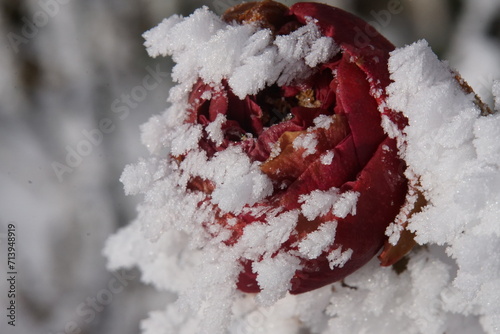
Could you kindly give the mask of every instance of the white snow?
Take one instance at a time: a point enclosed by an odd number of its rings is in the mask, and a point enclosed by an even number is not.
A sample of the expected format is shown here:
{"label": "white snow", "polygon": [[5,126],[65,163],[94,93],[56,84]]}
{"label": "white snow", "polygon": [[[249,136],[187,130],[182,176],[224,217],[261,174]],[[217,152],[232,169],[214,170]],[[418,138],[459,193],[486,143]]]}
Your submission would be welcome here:
{"label": "white snow", "polygon": [[314,123],[316,128],[322,128],[327,129],[331,126],[330,125],[334,123],[334,119],[330,116],[326,115],[318,115],[313,121]]}
{"label": "white snow", "polygon": [[255,94],[266,86],[276,82],[280,85],[287,84],[294,80],[306,77],[317,64],[326,61],[339,52],[339,48],[331,38],[322,36],[317,27],[312,21],[288,35],[277,36],[273,41],[270,29],[258,30],[254,25],[229,25],[222,22],[219,17],[209,11],[206,6],[197,10],[186,19],[177,15],[165,20],[157,26],[144,34],[145,44],[151,57],[171,55],[176,64],[173,69],[172,77],[175,81],[193,84],[199,76],[207,83],[218,83],[225,78],[235,94],[242,99],[247,95]]}
{"label": "white snow", "polygon": [[296,270],[300,269],[300,259],[290,254],[280,252],[274,257],[265,259],[259,262],[254,262],[252,266],[253,270],[258,274],[257,281],[262,291],[258,294],[257,299],[262,305],[269,306],[276,302],[278,299],[283,298],[291,286],[290,280],[293,276]]}
{"label": "white snow", "polygon": [[198,143],[201,138],[202,134],[202,129],[201,125],[184,124],[178,127],[177,127],[170,133],[171,141],[171,151],[172,155],[177,156],[181,155],[185,153],[198,147]]}
{"label": "white snow", "polygon": [[248,259],[257,260],[262,256],[266,258],[272,257],[279,249],[282,244],[287,240],[293,232],[297,223],[299,213],[296,209],[292,211],[284,212],[278,212],[275,216],[273,212],[268,213],[266,217],[266,222],[259,224],[251,224],[245,227],[243,235],[238,241],[236,248],[239,248],[244,257]]}
{"label": "white snow", "polygon": [[274,43],[278,49],[278,55],[275,68],[281,72],[276,82],[281,86],[297,79],[303,78],[308,75],[308,67],[313,67],[322,62],[327,60],[340,51],[339,47],[335,43],[331,38],[326,37],[322,37],[318,28],[313,21],[309,21],[308,24],[298,29],[287,35],[278,35]]}
{"label": "white snow", "polygon": [[358,192],[348,191],[343,193],[342,193],[338,200],[334,203],[333,208],[333,212],[336,216],[340,218],[344,218],[348,215],[356,215],[356,205],[360,194]]}
{"label": "white snow", "polygon": [[302,203],[301,208],[302,212],[307,219],[311,221],[317,217],[325,214],[331,210],[338,218],[345,218],[348,214],[355,215],[356,211],[356,203],[360,193],[349,191],[339,194],[338,188],[332,188],[326,191],[315,190],[308,194],[301,195],[299,198],[299,203]]}
{"label": "white snow", "polygon": [[226,121],[226,117],[222,114],[218,114],[215,120],[206,126],[205,129],[207,132],[209,137],[216,145],[220,146],[222,143],[224,138],[224,134],[221,128],[221,127]]}
{"label": "white snow", "polygon": [[330,165],[332,163],[334,156],[334,152],[332,149],[331,151],[327,151],[326,153],[322,155],[320,159],[321,159],[321,163],[325,165]]}
{"label": "white snow", "polygon": [[166,171],[164,167],[168,164],[166,159],[160,159],[152,158],[149,162],[141,158],[136,165],[127,165],[122,173],[121,182],[126,184],[124,190],[127,195],[136,195],[151,186],[153,182],[159,179],[165,175]]}
{"label": "white snow", "polygon": [[293,142],[293,147],[295,150],[304,149],[304,151],[302,155],[303,157],[307,157],[309,155],[316,153],[316,148],[318,144],[317,138],[315,133],[308,133],[306,134],[302,134],[296,137]]}
{"label": "white snow", "polygon": [[231,211],[238,214],[245,205],[252,205],[261,200],[272,193],[272,184],[270,180],[265,174],[260,171],[259,163],[255,162],[252,163],[246,154],[242,152],[239,147],[235,146],[219,152],[208,161],[203,152],[195,151],[187,155],[181,166],[186,177],[198,176],[213,181],[216,186],[211,196],[212,203],[217,204],[220,209],[224,211]]}
{"label": "white snow", "polygon": [[495,109],[496,111],[500,111],[500,79],[499,81],[495,81],[493,84],[492,91],[493,97],[494,95]]}
{"label": "white snow", "polygon": [[333,243],[335,239],[336,230],[337,226],[337,221],[332,221],[321,224],[317,230],[310,233],[303,239],[299,242],[298,246],[298,250],[301,255],[308,259],[315,259]]}
{"label": "white snow", "polygon": [[328,259],[330,268],[333,269],[336,267],[342,268],[346,262],[350,259],[353,253],[353,250],[349,248],[348,250],[342,251],[342,247],[340,247],[330,252],[326,259]]}
{"label": "white snow", "polygon": [[479,316],[484,329],[491,333],[495,332],[498,325],[498,314],[500,295],[495,280],[500,274],[500,262],[496,255],[500,247],[500,236],[498,232],[498,218],[500,214],[500,147],[498,139],[499,114],[480,117],[480,111],[474,102],[474,96],[463,92],[451,71],[445,63],[439,61],[424,40],[396,51],[392,54],[389,65],[394,83],[388,87],[389,96],[388,106],[403,112],[409,118],[410,126],[398,135],[402,155],[409,165],[407,174],[412,186],[422,192],[429,204],[420,212],[413,215],[409,221],[409,228],[416,232],[416,240],[421,244],[432,244],[445,245],[447,253],[458,269],[451,283],[446,285],[445,291],[441,297],[426,296],[437,305],[442,305],[443,310],[464,314],[475,314]]}
{"label": "white snow", "polygon": [[308,194],[300,195],[299,199],[299,203],[302,203],[301,208],[303,214],[307,219],[311,221],[320,215],[324,215],[331,210],[333,206],[339,198],[338,188],[332,188],[326,191],[315,190]]}

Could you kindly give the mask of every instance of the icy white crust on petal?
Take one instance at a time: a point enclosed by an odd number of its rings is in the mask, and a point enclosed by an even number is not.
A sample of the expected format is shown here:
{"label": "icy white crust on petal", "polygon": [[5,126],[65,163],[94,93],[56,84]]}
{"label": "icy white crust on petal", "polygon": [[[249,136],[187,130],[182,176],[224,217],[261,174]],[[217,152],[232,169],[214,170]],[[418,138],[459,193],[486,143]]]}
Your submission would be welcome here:
{"label": "icy white crust on petal", "polygon": [[[389,95],[387,106],[402,113],[409,119],[409,126],[400,134],[392,124],[385,123],[387,133],[397,138],[402,156],[408,164],[407,176],[413,188],[421,192],[429,203],[422,211],[413,215],[409,220],[409,228],[416,233],[416,241],[421,244],[445,245],[447,254],[453,261],[458,270],[451,283],[445,286],[439,302],[444,310],[464,314],[474,314],[479,316],[485,330],[492,334],[493,323],[498,328],[500,316],[500,294],[499,290],[500,264],[497,253],[500,249],[500,150],[500,113],[480,117],[480,110],[475,103],[475,96],[464,93],[452,72],[446,64],[438,60],[424,40],[393,52],[388,64],[393,82],[387,89]],[[398,229],[391,225],[387,233],[398,233]]]}
{"label": "icy white crust on petal", "polygon": [[258,262],[253,262],[252,268],[257,274],[257,281],[262,291],[257,295],[257,299],[263,306],[269,306],[275,303],[279,299],[284,297],[287,292],[291,287],[291,283],[290,281],[295,273],[295,271],[301,268],[300,263],[300,259],[287,253],[283,253],[279,252],[276,256],[267,258]]}
{"label": "icy white crust on petal", "polygon": [[273,189],[271,181],[266,175],[261,172],[257,162],[252,163],[247,155],[238,146],[232,146],[225,150],[218,152],[209,160],[204,151],[196,150],[191,151],[184,159],[180,165],[183,183],[194,177],[199,177],[211,181],[215,184],[215,188],[211,195],[211,202],[217,205],[224,212],[241,213],[242,208],[246,205],[252,205],[270,195]]}
{"label": "icy white crust on petal", "polygon": [[332,188],[326,191],[315,190],[308,194],[304,194],[299,197],[299,203],[301,203],[301,209],[303,214],[307,219],[311,221],[315,219],[320,215],[324,215],[330,211],[333,207],[334,203],[338,200],[339,196],[339,188]]}
{"label": "icy white crust on petal", "polygon": [[298,245],[298,250],[300,254],[304,257],[308,259],[314,259],[318,257],[322,252],[327,250],[328,247],[332,245],[335,239],[337,225],[337,221],[332,221],[323,223],[317,230],[312,232],[307,235],[307,237],[300,241]]}
{"label": "icy white crust on petal", "polygon": [[304,157],[316,153],[316,148],[318,144],[318,142],[315,134],[313,133],[306,133],[308,134],[303,134],[298,136],[293,142],[293,147],[295,150],[304,149],[303,156]]}
{"label": "icy white crust on petal", "polygon": [[259,260],[260,257],[267,258],[271,257],[278,251],[282,244],[292,235],[297,223],[299,214],[298,210],[283,212],[269,212],[266,216],[266,222],[250,224],[244,228],[244,232],[235,247],[242,253],[245,258],[252,260]]}
{"label": "icy white crust on petal", "polygon": [[207,83],[218,83],[225,78],[233,92],[242,99],[247,95],[255,94],[264,88],[275,83],[281,86],[309,76],[312,68],[328,60],[341,50],[331,38],[322,36],[316,24],[312,21],[288,35],[273,36],[269,29],[258,30],[254,25],[228,25],[206,7],[195,11],[191,16],[184,18],[177,15],[165,20],[157,26],[144,34],[145,44],[150,55],[154,57],[171,55],[176,64],[173,70],[173,77],[175,81],[193,84],[200,77]]}
{"label": "icy white crust on petal", "polygon": [[348,191],[343,193],[339,198],[333,205],[333,211],[334,215],[340,218],[344,218],[348,215],[356,215],[356,204],[358,199],[360,195],[358,192]]}
{"label": "icy white crust on petal", "polygon": [[329,165],[333,162],[334,154],[333,149],[332,151],[328,151],[324,154],[321,157],[321,163],[325,165]]}
{"label": "icy white crust on petal", "polygon": [[332,270],[337,267],[342,268],[346,262],[350,259],[353,253],[353,250],[349,248],[348,250],[342,251],[342,246],[340,246],[340,247],[332,251],[328,254],[327,258],[329,262],[329,265]]}
{"label": "icy white crust on petal", "polygon": [[317,129],[318,128],[322,128],[327,129],[331,126],[330,125],[334,123],[334,119],[331,117],[326,116],[328,115],[318,115],[313,121]]}
{"label": "icy white crust on petal", "polygon": [[222,143],[224,138],[224,134],[221,128],[222,126],[226,121],[226,116],[222,114],[218,114],[215,120],[208,125],[206,126],[205,130],[207,131],[209,139],[213,141],[219,147]]}
{"label": "icy white crust on petal", "polygon": [[355,215],[356,213],[356,204],[360,194],[358,192],[348,191],[340,194],[338,188],[332,188],[326,191],[315,190],[308,194],[301,195],[299,198],[299,203],[302,203],[301,208],[303,214],[308,220],[312,221],[319,216],[324,215],[330,211],[339,218],[345,218],[348,214]]}

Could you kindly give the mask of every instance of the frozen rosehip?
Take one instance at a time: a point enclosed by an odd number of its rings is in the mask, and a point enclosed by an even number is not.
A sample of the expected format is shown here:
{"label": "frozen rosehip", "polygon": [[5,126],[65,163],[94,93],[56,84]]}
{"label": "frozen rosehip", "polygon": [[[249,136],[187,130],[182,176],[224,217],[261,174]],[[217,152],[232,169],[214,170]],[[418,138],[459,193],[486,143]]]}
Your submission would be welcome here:
{"label": "frozen rosehip", "polygon": [[[298,3],[289,8],[272,1],[244,3],[230,9],[217,24],[221,26],[229,24],[211,45],[227,40],[235,43],[225,45],[228,60],[221,55],[220,76],[210,67],[200,67],[188,94],[184,123],[197,137],[197,150],[172,152],[189,193],[200,195],[197,207],[210,208],[212,215],[203,222],[204,228],[214,240],[233,250],[241,264],[237,287],[244,292],[256,292],[273,288],[273,282],[286,280],[285,289],[294,294],[309,291],[339,280],[363,266],[378,253],[386,241],[385,230],[393,222],[405,200],[408,181],[404,178],[405,163],[399,159],[395,140],[388,137],[380,124],[385,116],[402,127],[405,123],[397,114],[385,108],[385,88],[390,82],[387,63],[394,46],[364,21],[340,9],[317,3]],[[220,172],[189,171],[190,166],[201,160],[206,158],[208,171],[216,160],[221,163]],[[383,263],[389,264],[397,260],[403,252],[399,250]],[[248,172],[231,172],[232,164],[236,170],[246,168]],[[244,159],[249,167],[242,168],[238,163]],[[248,36],[247,42],[232,36]]]}

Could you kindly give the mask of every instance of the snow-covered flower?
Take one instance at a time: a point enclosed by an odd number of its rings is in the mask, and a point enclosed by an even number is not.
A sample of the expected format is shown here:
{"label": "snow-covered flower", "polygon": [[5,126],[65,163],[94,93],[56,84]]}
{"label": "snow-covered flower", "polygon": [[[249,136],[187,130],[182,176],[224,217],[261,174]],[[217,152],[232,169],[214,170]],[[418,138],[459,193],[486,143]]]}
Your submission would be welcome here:
{"label": "snow-covered flower", "polygon": [[[222,28],[208,41],[197,41],[206,48],[198,51],[201,61],[190,63],[192,72],[183,121],[171,140],[171,156],[176,163],[175,173],[182,175],[186,193],[199,196],[198,207],[209,207],[212,214],[200,224],[213,238],[238,252],[234,260],[242,264],[237,285],[243,292],[257,292],[275,289],[271,281],[282,272],[280,292],[302,293],[342,279],[368,262],[380,249],[386,240],[385,231],[398,213],[405,199],[408,184],[403,174],[405,166],[398,156],[396,140],[388,137],[381,126],[381,111],[385,97],[383,91],[389,83],[387,61],[394,46],[379,34],[373,35],[369,44],[357,42],[358,27],[367,25],[364,21],[339,9],[316,3],[299,3],[290,8],[272,1],[242,4],[231,8],[218,23]],[[189,53],[187,44],[183,49],[170,51],[182,69],[185,61],[180,53]],[[209,51],[218,55],[218,61],[210,62]],[[397,117],[388,109],[382,112],[391,117]],[[206,164],[198,160],[201,154]]]}
{"label": "snow-covered flower", "polygon": [[[398,50],[364,21],[342,10],[316,3],[298,3],[289,8],[272,1],[236,5],[221,18],[203,7],[188,17],[173,16],[144,34],[150,56],[171,56],[176,63],[171,74],[178,84],[169,93],[170,108],[161,116],[155,116],[142,127],[142,140],[153,156],[125,168],[122,178],[127,194],[144,193],[137,220],[109,239],[105,251],[112,268],[139,266],[143,274],[142,280],[180,296],[177,302],[152,315],[142,326],[144,333],[205,333],[274,331],[279,325],[283,333],[300,331],[299,322],[314,332],[401,332],[442,333],[455,314],[481,316],[483,328],[496,328],[498,304],[491,301],[495,285],[488,280],[500,271],[495,255],[498,247],[498,155],[497,132],[498,115],[480,116],[489,113],[458,75],[436,57],[424,41]],[[378,266],[377,259],[366,264],[385,246],[379,257],[383,266],[397,262],[416,242],[427,247],[414,254],[395,271]],[[263,326],[252,326],[251,317],[269,306],[276,307]],[[485,258],[490,267],[478,270],[477,258]],[[380,315],[391,314],[390,321]]]}

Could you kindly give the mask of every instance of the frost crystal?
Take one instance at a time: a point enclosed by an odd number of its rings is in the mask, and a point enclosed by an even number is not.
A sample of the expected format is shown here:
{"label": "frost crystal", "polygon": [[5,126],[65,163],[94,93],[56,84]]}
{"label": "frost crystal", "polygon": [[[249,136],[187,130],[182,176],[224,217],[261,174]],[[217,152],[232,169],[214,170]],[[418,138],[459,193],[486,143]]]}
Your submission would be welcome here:
{"label": "frost crystal", "polygon": [[329,151],[322,156],[321,157],[321,163],[325,165],[330,165],[332,162],[334,157],[334,153],[333,151]]}
{"label": "frost crystal", "polygon": [[334,242],[336,233],[337,223],[336,221],[323,223],[316,231],[309,233],[305,239],[301,240],[298,246],[299,253],[309,259],[313,259],[316,258],[324,251]]}
{"label": "frost crystal", "polygon": [[218,114],[216,118],[213,122],[206,126],[206,130],[210,139],[219,146],[222,144],[223,140],[223,133],[221,128],[222,124],[226,122],[226,117],[222,114]]}
{"label": "frost crystal", "polygon": [[202,7],[186,18],[175,16],[165,20],[158,26],[145,33],[145,46],[152,57],[171,55],[176,64],[173,70],[173,77],[176,81],[191,83],[199,76],[206,82],[218,83],[225,78],[235,94],[241,98],[251,95],[276,82],[280,85],[288,84],[293,80],[303,78],[309,75],[310,69],[327,60],[339,52],[339,48],[331,38],[322,36],[316,24],[311,22],[288,35],[278,36],[273,42],[271,30],[257,30],[253,25],[227,25],[205,7]]}
{"label": "frost crystal", "polygon": [[313,134],[304,134],[306,135],[301,135],[296,138],[293,143],[293,147],[297,150],[300,149],[304,149],[303,156],[305,157],[309,155],[314,154],[316,151],[316,147],[318,144],[318,142],[315,135]]}
{"label": "frost crystal", "polygon": [[342,251],[342,247],[339,247],[330,253],[327,257],[329,261],[330,268],[332,269],[336,267],[342,268],[344,265],[350,258],[353,252],[353,250],[352,249],[348,249],[344,251]]}
{"label": "frost crystal", "polygon": [[257,297],[259,302],[263,305],[271,305],[281,298],[285,296],[286,292],[290,289],[290,280],[293,276],[296,270],[300,269],[299,259],[291,255],[283,253],[280,253],[274,257],[265,259],[259,262],[254,262],[253,267],[254,271],[258,274],[257,279],[258,283],[262,290]]}
{"label": "frost crystal", "polygon": [[327,191],[315,190],[309,194],[305,195],[301,195],[299,199],[299,203],[303,203],[301,207],[302,212],[307,219],[311,221],[320,215],[324,215],[331,209],[338,199],[339,197],[337,188],[333,188]]}
{"label": "frost crystal", "polygon": [[[500,123],[500,114],[481,116],[473,95],[464,93],[451,70],[435,56],[425,41],[421,41],[396,51],[392,54],[389,65],[394,83],[387,88],[389,95],[388,106],[404,113],[410,124],[398,137],[402,154],[408,165],[407,175],[413,187],[424,194],[429,204],[421,211],[412,215],[409,221],[409,228],[416,233],[416,240],[422,244],[445,245],[450,260],[457,269],[456,274],[449,278],[443,277],[440,284],[444,291],[442,295],[437,295],[438,289],[424,296],[433,306],[438,315],[449,311],[466,315],[472,313],[479,316],[484,329],[491,333],[495,332],[493,324],[499,324],[500,295],[496,278],[500,277],[500,262],[495,254],[500,250],[500,237],[498,219],[500,215],[500,145],[498,140]],[[437,323],[444,323],[442,317]],[[422,278],[425,284],[430,282]]]}

